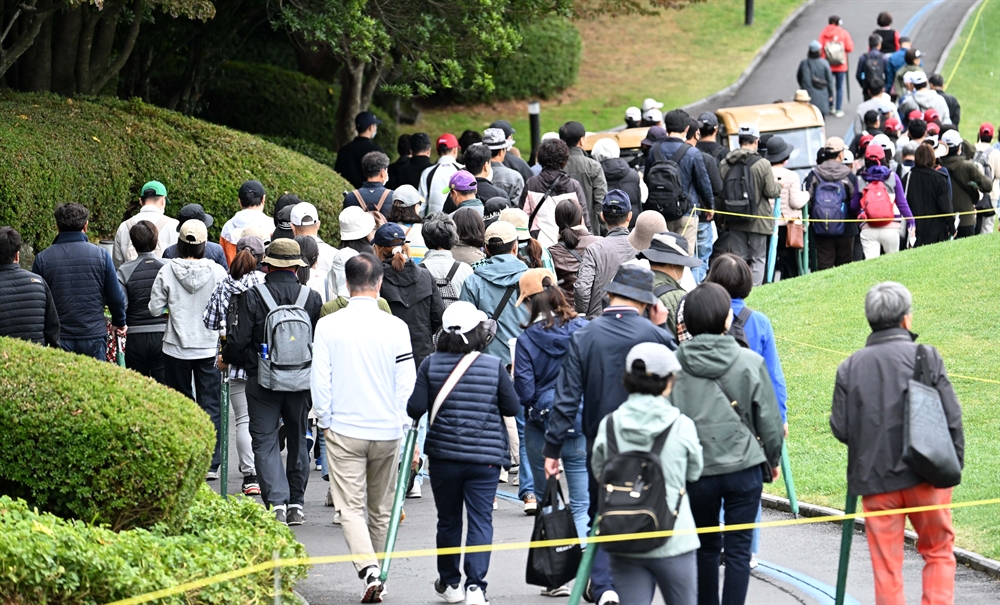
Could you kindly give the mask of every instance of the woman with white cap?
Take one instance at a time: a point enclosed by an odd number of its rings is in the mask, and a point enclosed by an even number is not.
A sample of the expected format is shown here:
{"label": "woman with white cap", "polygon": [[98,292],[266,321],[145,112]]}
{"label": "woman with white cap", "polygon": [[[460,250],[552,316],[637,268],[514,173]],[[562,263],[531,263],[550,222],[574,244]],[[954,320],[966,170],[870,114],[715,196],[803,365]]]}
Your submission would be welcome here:
{"label": "woman with white cap", "polygon": [[664,481],[668,511],[675,514],[674,530],[687,531],[671,537],[663,544],[645,552],[617,553],[610,556],[614,586],[622,604],[651,604],[657,585],[666,603],[673,605],[694,605],[698,599],[696,552],[701,544],[694,532],[695,524],[686,490],[687,484],[700,479],[703,466],[702,448],[694,422],[667,400],[681,366],[673,352],[660,343],[641,343],[632,348],[626,358],[624,384],[630,396],[618,409],[601,421],[593,447],[591,466],[596,476],[601,477],[607,463],[618,453],[637,450],[651,452],[659,457]]}
{"label": "woman with white cap", "polygon": [[[448,307],[443,316],[443,330],[437,342],[437,350],[420,364],[414,389],[407,406],[407,414],[415,421],[429,413],[425,452],[431,463],[429,473],[438,515],[436,544],[438,548],[461,547],[463,503],[468,521],[465,547],[491,544],[493,537],[492,511],[501,468],[510,465],[509,442],[503,418],[513,416],[520,410],[520,403],[503,363],[499,358],[481,352],[492,338],[489,317],[469,302],[459,301]],[[434,584],[436,593],[448,603],[485,604],[490,551],[465,554],[465,581],[463,590],[459,554],[439,555],[437,559],[438,577]]]}
{"label": "woman with white cap", "polygon": [[424,201],[417,189],[410,185],[402,185],[394,190],[392,207],[387,222],[396,223],[403,227],[410,253],[410,258],[419,264],[422,260],[427,250],[422,234],[422,220],[420,216],[420,211]]}

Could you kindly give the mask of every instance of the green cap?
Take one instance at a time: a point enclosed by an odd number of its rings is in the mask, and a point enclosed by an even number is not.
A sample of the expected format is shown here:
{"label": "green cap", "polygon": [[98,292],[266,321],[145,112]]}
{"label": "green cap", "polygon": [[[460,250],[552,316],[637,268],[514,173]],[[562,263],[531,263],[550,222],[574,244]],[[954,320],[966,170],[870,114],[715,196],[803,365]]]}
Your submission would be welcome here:
{"label": "green cap", "polygon": [[167,197],[167,190],[165,186],[158,181],[150,181],[143,185],[140,191],[140,197],[144,198],[154,196],[160,196]]}

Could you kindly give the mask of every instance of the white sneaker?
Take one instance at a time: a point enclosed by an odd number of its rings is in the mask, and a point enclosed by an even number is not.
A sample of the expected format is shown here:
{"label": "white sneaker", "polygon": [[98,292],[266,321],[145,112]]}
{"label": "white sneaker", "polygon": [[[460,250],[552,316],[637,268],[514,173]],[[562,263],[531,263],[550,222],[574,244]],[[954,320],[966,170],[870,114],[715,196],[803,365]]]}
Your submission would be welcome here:
{"label": "white sneaker", "polygon": [[379,579],[380,571],[377,566],[371,566],[367,568],[365,576],[363,580],[366,585],[361,601],[363,603],[378,603],[382,602],[383,586]]}
{"label": "white sneaker", "polygon": [[508,482],[509,472],[505,469],[501,468],[500,473],[499,482],[502,483],[506,483]]}
{"label": "white sneaker", "polygon": [[598,602],[598,605],[619,605],[620,601],[618,594],[614,590],[609,590],[603,594]]}
{"label": "white sneaker", "polygon": [[335,511],[333,518],[333,524],[337,525],[341,525],[341,515],[340,511]]}
{"label": "white sneaker", "polygon": [[443,585],[439,579],[434,582],[434,587],[437,595],[447,603],[460,603],[465,600],[465,594],[460,584],[448,585]]}
{"label": "white sneaker", "polygon": [[465,596],[465,605],[490,605],[483,592],[478,586],[472,585],[467,588]]}
{"label": "white sneaker", "polygon": [[750,569],[752,570],[757,568],[759,564],[756,554],[752,554],[749,565]]}
{"label": "white sneaker", "polygon": [[493,510],[498,510],[498,502],[496,497],[495,496],[493,503]]}
{"label": "white sneaker", "polygon": [[837,110],[834,112],[834,116],[838,118],[844,117],[845,113],[841,110]]}
{"label": "white sneaker", "polygon": [[406,494],[406,498],[421,498],[422,496],[421,486],[419,483],[415,483],[410,491]]}
{"label": "white sneaker", "polygon": [[512,481],[512,485],[516,487],[520,485],[519,478],[519,473],[518,475],[514,477]]}

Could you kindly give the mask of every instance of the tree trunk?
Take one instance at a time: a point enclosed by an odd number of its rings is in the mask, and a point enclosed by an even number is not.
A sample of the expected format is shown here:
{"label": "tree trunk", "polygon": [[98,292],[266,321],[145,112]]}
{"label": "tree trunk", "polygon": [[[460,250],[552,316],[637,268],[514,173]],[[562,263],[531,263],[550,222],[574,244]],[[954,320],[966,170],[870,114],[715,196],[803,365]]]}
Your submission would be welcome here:
{"label": "tree trunk", "polygon": [[354,125],[354,118],[362,109],[362,98],[364,86],[364,63],[350,59],[346,59],[340,73],[341,88],[337,111],[334,144],[337,148],[352,140],[358,134]]}
{"label": "tree trunk", "polygon": [[76,82],[75,75],[76,55],[82,21],[81,6],[62,12],[57,15],[53,24],[52,91],[63,96],[70,96],[76,92]]}
{"label": "tree trunk", "polygon": [[[32,45],[40,32],[43,25],[57,9],[47,2],[43,7],[39,7],[36,3],[35,8],[28,10],[19,8],[12,19],[17,21],[8,22],[3,33],[6,39],[0,40],[0,77],[4,76],[7,72]],[[17,37],[11,41],[10,35],[14,31],[18,32]],[[4,49],[3,44],[10,44]]]}
{"label": "tree trunk", "polygon": [[[132,7],[133,18],[124,42],[116,58],[110,65],[102,64],[103,71],[96,73],[88,94],[97,94],[105,87],[112,77],[116,76],[125,64],[134,48],[141,27],[142,17],[142,11],[144,0],[134,0]],[[117,14],[113,17],[117,19]]]}
{"label": "tree trunk", "polygon": [[[84,4],[81,8],[81,24],[75,59],[75,92],[90,94],[92,80],[90,68],[91,64],[90,60],[96,26],[101,17],[100,12],[97,8]],[[112,10],[121,5],[112,5]]]}
{"label": "tree trunk", "polygon": [[52,19],[47,19],[43,25],[31,48],[24,54],[19,62],[20,76],[19,89],[30,92],[46,92],[50,90],[52,81]]}
{"label": "tree trunk", "polygon": [[89,70],[91,74],[98,74],[109,64],[112,55],[119,16],[123,3],[117,3],[113,6],[106,5],[98,24],[93,39],[93,43],[90,53],[90,63]]}

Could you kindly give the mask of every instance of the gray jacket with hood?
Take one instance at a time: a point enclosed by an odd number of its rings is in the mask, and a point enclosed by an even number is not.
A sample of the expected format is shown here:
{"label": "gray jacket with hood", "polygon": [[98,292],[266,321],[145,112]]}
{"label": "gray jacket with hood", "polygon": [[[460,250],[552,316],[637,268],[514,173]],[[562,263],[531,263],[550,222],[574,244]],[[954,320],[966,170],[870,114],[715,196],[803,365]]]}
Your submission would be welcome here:
{"label": "gray jacket with hood", "polygon": [[163,353],[179,359],[200,359],[215,357],[218,351],[218,331],[208,330],[203,326],[202,315],[217,284],[227,276],[225,270],[211,259],[174,259],[160,270],[153,284],[148,307],[150,314],[157,317],[169,311],[168,321],[163,342]]}
{"label": "gray jacket with hood", "polygon": [[[808,204],[810,216],[812,213],[816,190],[820,183],[820,179],[827,182],[843,182],[845,191],[845,210],[846,218],[857,218],[850,208],[850,202],[858,186],[857,177],[851,171],[850,167],[835,159],[825,161],[814,168],[806,177],[803,183],[803,188],[811,194]],[[844,224],[844,237],[858,235],[859,228],[857,223],[848,222]],[[812,235],[819,237],[824,237],[813,232]]]}

